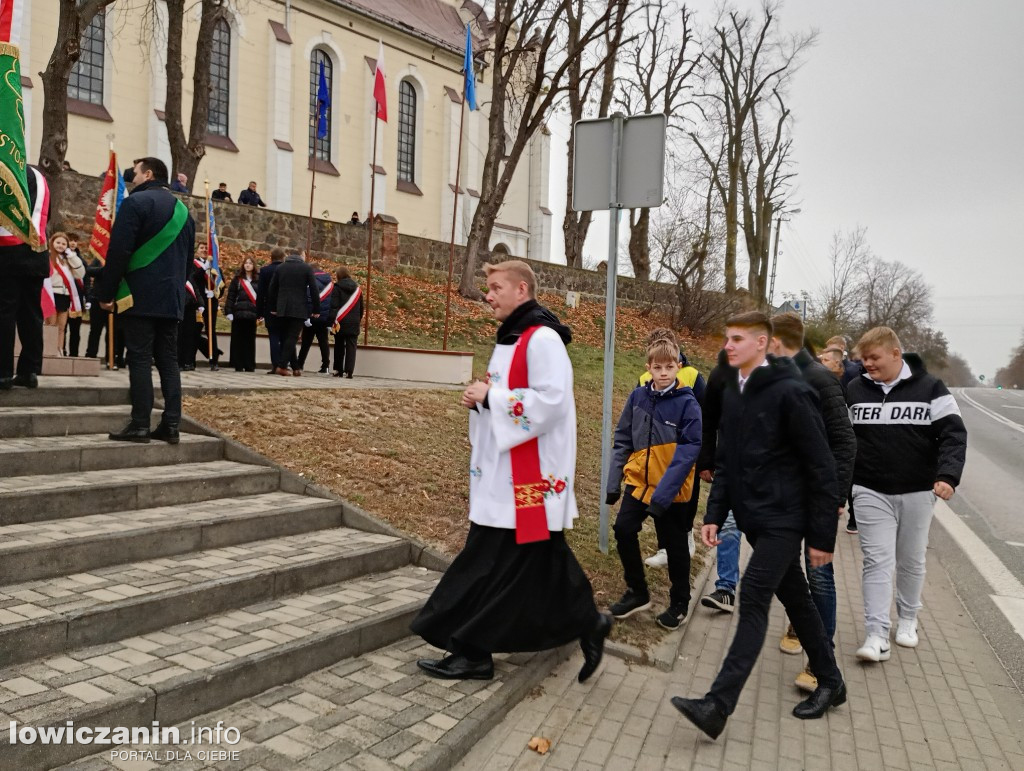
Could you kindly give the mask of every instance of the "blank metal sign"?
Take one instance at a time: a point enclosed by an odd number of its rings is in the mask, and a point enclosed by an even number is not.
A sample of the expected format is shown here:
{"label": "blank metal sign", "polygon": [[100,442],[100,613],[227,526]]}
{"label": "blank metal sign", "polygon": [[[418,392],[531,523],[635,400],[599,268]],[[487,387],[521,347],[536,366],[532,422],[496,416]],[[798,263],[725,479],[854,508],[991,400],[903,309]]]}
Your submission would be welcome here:
{"label": "blank metal sign", "polygon": [[622,119],[622,136],[618,167],[618,201],[611,200],[611,181],[613,158],[613,118],[576,121],[574,128],[573,210],[578,211],[606,210],[613,208],[654,208],[663,204],[666,122],[665,114],[648,114],[628,117]]}

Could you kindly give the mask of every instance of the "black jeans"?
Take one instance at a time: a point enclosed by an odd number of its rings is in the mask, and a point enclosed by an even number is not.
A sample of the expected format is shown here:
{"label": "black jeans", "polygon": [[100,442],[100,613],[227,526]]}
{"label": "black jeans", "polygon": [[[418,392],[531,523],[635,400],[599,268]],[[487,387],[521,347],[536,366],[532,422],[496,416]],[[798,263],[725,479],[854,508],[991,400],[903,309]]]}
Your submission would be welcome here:
{"label": "black jeans", "polygon": [[177,359],[179,366],[196,366],[197,352],[200,342],[202,328],[201,323],[196,320],[196,306],[186,305],[183,319],[180,323],[176,345],[177,349]]}
{"label": "black jeans", "polygon": [[264,320],[265,326],[267,331],[270,353],[270,360],[272,367],[275,367],[280,358],[281,340],[281,322],[277,317],[268,315]]}
{"label": "black jeans", "polygon": [[17,364],[17,374],[41,374],[43,351],[43,319],[40,301],[43,279],[39,276],[4,275],[0,282],[0,378],[12,378],[15,373],[14,352],[15,332],[20,339],[22,348]]}
{"label": "black jeans", "polygon": [[127,315],[118,317],[115,323],[120,323],[124,331],[130,382],[130,394],[132,406],[132,424],[149,427],[154,398],[151,365],[154,361],[159,374],[164,405],[161,423],[173,427],[179,426],[181,415],[181,383],[177,357],[177,339],[179,320],[172,318],[166,318]]}
{"label": "black jeans", "polygon": [[230,364],[237,370],[253,371],[255,367],[256,328],[257,324],[256,319],[240,319],[236,317],[231,323],[230,356]]}
{"label": "black jeans", "polygon": [[[93,307],[89,310],[90,318],[89,333],[85,353],[86,358],[101,357],[105,362],[108,357],[108,347],[100,348],[100,339],[109,328],[109,321],[110,313],[99,308],[98,302],[94,301]],[[114,356],[115,366],[120,366],[117,362],[123,362],[124,356],[124,336],[120,321],[122,317],[116,317],[114,325]]]}
{"label": "black jeans", "polygon": [[298,368],[298,360],[296,356],[296,346],[303,329],[303,319],[284,317],[277,320],[281,337],[281,346],[278,356],[274,363],[277,367],[284,369],[291,365],[293,369]]}
{"label": "black jeans", "polygon": [[740,694],[763,646],[768,624],[768,614],[773,593],[781,601],[802,645],[808,656],[810,669],[822,687],[837,687],[842,681],[842,675],[836,663],[833,650],[810,594],[807,581],[801,569],[799,560],[803,535],[799,531],[779,530],[745,534],[754,551],[742,576],[742,590],[739,597],[739,620],[733,641],[720,671],[709,692],[728,716],[735,710]]}
{"label": "black jeans", "polygon": [[[665,544],[668,560],[668,570],[671,584],[670,599],[671,604],[687,608],[690,600],[690,558],[686,534],[693,525],[693,513],[687,513],[688,504],[684,503],[673,503],[662,515],[653,518],[656,531],[660,542]],[[647,595],[648,591],[638,537],[644,521],[649,515],[647,505],[630,494],[634,488],[627,486],[613,527],[615,535],[617,550],[623,567],[626,584],[635,593]]]}
{"label": "black jeans", "polygon": [[301,334],[301,344],[298,359],[298,369],[304,369],[307,356],[315,336],[319,346],[321,357],[321,369],[328,370],[330,363],[330,346],[327,326],[318,320],[312,320],[310,327],[303,327]]}
{"label": "black jeans", "polygon": [[[689,517],[691,529],[696,516],[699,502],[700,482],[700,478],[695,472],[694,477],[692,492],[690,500],[683,504],[685,516]],[[667,549],[666,545],[663,541],[660,533],[657,533],[657,540],[658,549]]]}
{"label": "black jeans", "polygon": [[358,332],[353,335],[347,335],[335,334],[335,351],[334,370],[339,373],[343,373],[347,375],[352,375],[354,371],[356,356],[358,336]]}
{"label": "black jeans", "polygon": [[82,319],[79,315],[79,317],[69,317],[67,323],[67,349],[66,353],[71,357],[78,357],[78,353],[80,348]]}

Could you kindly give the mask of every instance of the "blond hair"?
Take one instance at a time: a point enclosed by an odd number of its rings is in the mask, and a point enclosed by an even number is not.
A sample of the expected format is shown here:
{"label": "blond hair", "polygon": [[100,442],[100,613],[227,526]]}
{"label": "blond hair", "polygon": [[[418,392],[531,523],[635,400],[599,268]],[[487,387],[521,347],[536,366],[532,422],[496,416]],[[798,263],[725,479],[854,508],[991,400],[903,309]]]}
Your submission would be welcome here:
{"label": "blond hair", "polygon": [[509,260],[494,264],[485,264],[484,269],[485,275],[489,278],[493,272],[502,272],[510,274],[515,280],[525,282],[527,285],[528,296],[533,300],[536,296],[537,281],[535,273],[529,264],[520,260]]}
{"label": "blond hair", "polygon": [[869,330],[862,335],[857,344],[856,348],[862,356],[867,349],[881,348],[887,350],[891,350],[895,349],[902,352],[902,345],[897,335],[891,328],[884,326],[879,326]]}
{"label": "blond hair", "polygon": [[679,365],[679,350],[678,345],[666,338],[658,338],[649,344],[647,350],[647,361],[648,365],[659,362],[672,362]]}

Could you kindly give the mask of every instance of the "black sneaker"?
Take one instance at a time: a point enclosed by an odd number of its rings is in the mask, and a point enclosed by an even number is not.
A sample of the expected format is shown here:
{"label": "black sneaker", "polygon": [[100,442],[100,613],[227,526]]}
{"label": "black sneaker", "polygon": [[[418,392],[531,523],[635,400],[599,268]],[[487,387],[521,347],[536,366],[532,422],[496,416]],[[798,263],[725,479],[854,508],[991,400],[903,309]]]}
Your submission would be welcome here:
{"label": "black sneaker", "polygon": [[13,385],[33,389],[38,387],[38,379],[36,373],[19,373],[13,377]]}
{"label": "black sneaker", "polygon": [[323,366],[319,371],[318,369],[318,374],[325,375],[329,374],[329,369],[327,366]]}
{"label": "black sneaker", "polygon": [[716,589],[715,591],[701,599],[702,606],[718,610],[729,613],[733,613],[735,608],[735,598],[734,594],[722,589]]}
{"label": "black sneaker", "polygon": [[661,627],[670,630],[676,630],[686,619],[688,611],[688,606],[673,603],[664,612],[657,616],[656,621]]}
{"label": "black sneaker", "polygon": [[632,589],[627,589],[621,599],[610,607],[610,611],[613,617],[617,619],[623,619],[632,615],[637,612],[648,609],[652,606],[650,600],[648,593],[642,595],[634,593]]}

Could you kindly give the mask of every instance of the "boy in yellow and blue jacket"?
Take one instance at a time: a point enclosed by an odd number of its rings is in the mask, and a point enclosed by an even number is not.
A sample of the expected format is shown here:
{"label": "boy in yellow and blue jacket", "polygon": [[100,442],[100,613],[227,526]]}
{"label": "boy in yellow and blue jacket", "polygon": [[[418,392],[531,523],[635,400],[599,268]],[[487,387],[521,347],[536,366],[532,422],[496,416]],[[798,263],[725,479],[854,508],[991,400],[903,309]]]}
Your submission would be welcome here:
{"label": "boy in yellow and blue jacket", "polygon": [[701,447],[701,410],[691,387],[679,385],[677,378],[680,368],[678,346],[666,339],[657,339],[647,349],[647,367],[652,379],[631,393],[616,428],[606,499],[609,506],[619,500],[621,486],[625,484],[625,493],[614,526],[617,548],[623,567],[627,590],[621,599],[610,607],[613,617],[624,618],[651,606],[637,536],[647,515],[652,517],[661,542],[667,550],[669,575],[671,583],[669,608],[656,618],[664,628],[675,629],[686,619],[690,596],[689,577],[690,561],[686,535],[693,525],[693,512],[686,506],[694,491],[694,466]]}

